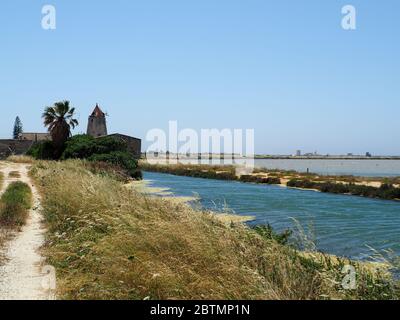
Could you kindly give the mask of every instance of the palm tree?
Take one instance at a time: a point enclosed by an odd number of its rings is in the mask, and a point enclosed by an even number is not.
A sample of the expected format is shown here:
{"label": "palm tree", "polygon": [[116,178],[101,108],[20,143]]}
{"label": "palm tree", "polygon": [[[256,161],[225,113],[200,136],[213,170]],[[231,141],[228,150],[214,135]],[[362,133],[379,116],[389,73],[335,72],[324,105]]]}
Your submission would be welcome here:
{"label": "palm tree", "polygon": [[46,107],[42,117],[44,120],[44,124],[48,129],[51,135],[54,146],[56,150],[56,153],[60,151],[67,140],[71,135],[71,128],[73,129],[78,125],[78,121],[74,117],[75,108],[72,108],[69,101],[63,101],[61,102],[57,102],[51,107]]}

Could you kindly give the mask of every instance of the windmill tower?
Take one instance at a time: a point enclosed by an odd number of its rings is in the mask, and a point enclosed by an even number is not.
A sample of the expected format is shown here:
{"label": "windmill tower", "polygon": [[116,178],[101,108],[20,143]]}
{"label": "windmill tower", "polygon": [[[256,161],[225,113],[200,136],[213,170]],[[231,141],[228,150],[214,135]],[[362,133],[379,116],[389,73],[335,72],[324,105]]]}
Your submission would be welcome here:
{"label": "windmill tower", "polygon": [[101,110],[97,103],[96,106],[89,118],[88,122],[87,135],[94,137],[106,136],[108,134],[107,130],[106,117],[105,113]]}

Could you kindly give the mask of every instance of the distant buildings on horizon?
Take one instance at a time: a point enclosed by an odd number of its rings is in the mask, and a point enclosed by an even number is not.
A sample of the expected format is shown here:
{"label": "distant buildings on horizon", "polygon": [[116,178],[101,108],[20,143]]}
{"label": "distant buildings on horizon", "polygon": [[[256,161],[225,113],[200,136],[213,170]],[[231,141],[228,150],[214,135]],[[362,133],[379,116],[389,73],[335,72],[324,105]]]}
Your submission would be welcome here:
{"label": "distant buildings on horizon", "polygon": [[302,154],[302,151],[300,150],[296,150],[296,153],[291,157],[301,157],[305,158],[322,157],[327,157],[325,158],[334,157],[336,158],[339,157],[353,158],[352,157],[358,158],[363,157],[367,158],[371,158],[373,157],[371,153],[370,152],[366,152],[365,155],[356,155],[352,153],[348,153],[345,155],[332,155],[328,154],[324,155],[318,154],[317,150],[313,153],[308,153]]}

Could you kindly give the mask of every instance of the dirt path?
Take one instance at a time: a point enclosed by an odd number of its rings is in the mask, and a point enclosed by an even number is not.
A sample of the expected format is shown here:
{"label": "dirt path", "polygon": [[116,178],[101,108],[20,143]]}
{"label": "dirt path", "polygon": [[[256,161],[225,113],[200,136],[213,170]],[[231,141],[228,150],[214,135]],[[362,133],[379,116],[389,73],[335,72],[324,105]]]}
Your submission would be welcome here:
{"label": "dirt path", "polygon": [[[44,230],[42,226],[42,218],[40,210],[40,197],[36,189],[28,175],[29,165],[4,162],[0,162],[0,170],[4,175],[4,182],[0,195],[12,181],[22,181],[31,186],[33,197],[33,206],[28,218],[25,226],[18,232],[12,234],[10,239],[2,250],[5,258],[2,264],[0,264],[0,300],[42,300],[53,299],[52,291],[49,288],[49,272],[49,268],[43,268],[43,259],[38,251],[44,242]],[[10,178],[9,173],[15,171],[20,172],[20,177],[16,178]]]}

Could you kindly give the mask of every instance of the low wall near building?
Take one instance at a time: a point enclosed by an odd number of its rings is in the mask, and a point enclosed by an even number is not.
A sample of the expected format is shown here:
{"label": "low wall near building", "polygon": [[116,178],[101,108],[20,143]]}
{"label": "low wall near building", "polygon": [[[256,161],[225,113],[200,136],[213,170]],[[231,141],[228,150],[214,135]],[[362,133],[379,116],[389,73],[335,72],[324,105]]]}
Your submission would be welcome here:
{"label": "low wall near building", "polygon": [[18,155],[22,155],[26,153],[32,145],[34,141],[24,140],[1,139],[0,139],[0,159],[4,159],[13,154]]}
{"label": "low wall near building", "polygon": [[127,143],[128,151],[133,154],[135,158],[140,158],[141,156],[141,139],[136,138],[121,134],[112,134],[107,136],[119,138],[126,142]]}

